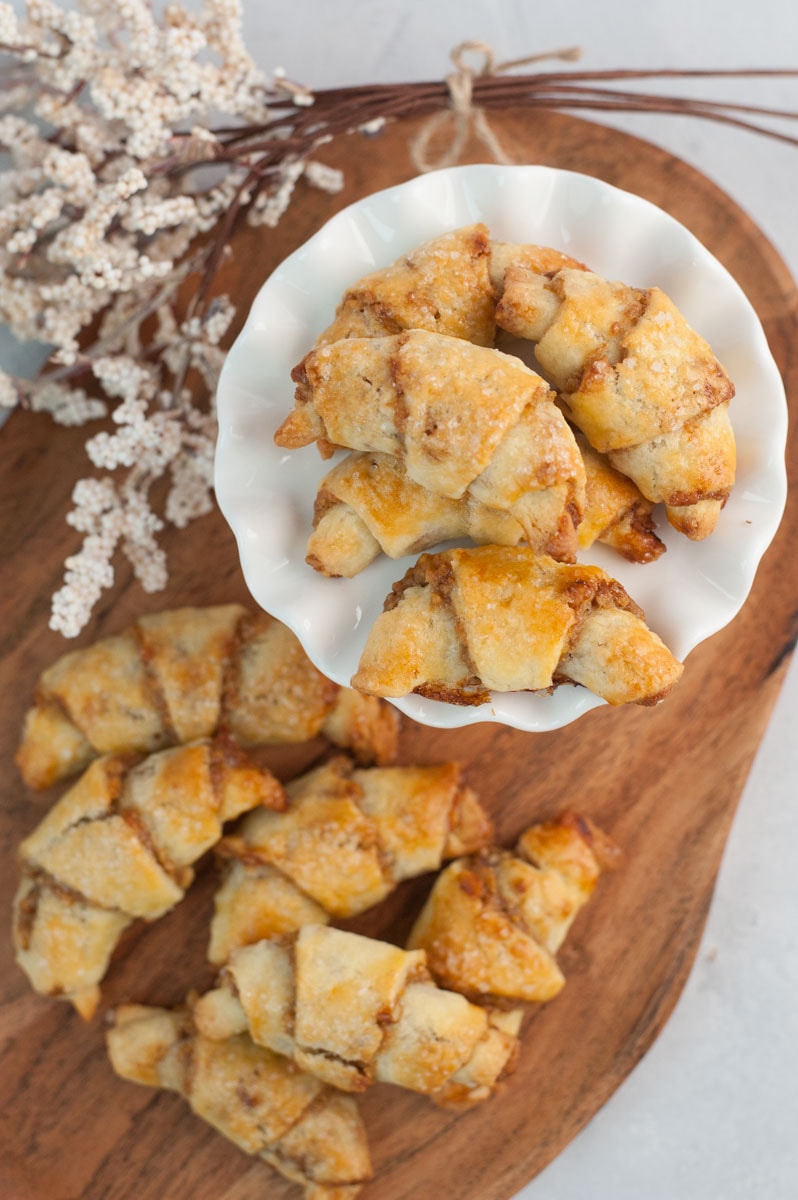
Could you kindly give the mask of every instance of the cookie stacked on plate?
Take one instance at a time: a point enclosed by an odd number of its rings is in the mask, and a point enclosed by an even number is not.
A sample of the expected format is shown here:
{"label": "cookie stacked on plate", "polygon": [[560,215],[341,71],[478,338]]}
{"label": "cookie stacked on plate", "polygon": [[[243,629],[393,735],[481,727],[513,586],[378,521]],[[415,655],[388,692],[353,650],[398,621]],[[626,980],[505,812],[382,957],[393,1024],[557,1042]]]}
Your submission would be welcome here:
{"label": "cookie stacked on plate", "polygon": [[[558,250],[492,241],[483,224],[444,235],[347,289],[333,321],[295,371],[296,405],[275,434],[277,445],[293,449],[315,441],[324,457],[341,447],[353,451],[333,468],[319,487],[307,557],[312,567],[328,575],[353,576],[382,552],[396,558],[460,537],[478,547],[424,556],[395,588],[367,644],[354,687],[394,698],[413,691],[455,703],[483,703],[490,691],[547,690],[566,680],[585,684],[612,703],[654,703],[667,693],[682,671],[620,584],[597,567],[577,565],[577,555],[598,539],[635,562],[650,562],[665,550],[655,531],[652,510],[661,503],[672,526],[696,541],[710,535],[734,480],[735,447],[727,410],[734,388],[710,350],[658,288],[640,289],[604,280]],[[511,352],[530,349],[540,374]],[[522,660],[527,669],[506,670],[511,660]]]}

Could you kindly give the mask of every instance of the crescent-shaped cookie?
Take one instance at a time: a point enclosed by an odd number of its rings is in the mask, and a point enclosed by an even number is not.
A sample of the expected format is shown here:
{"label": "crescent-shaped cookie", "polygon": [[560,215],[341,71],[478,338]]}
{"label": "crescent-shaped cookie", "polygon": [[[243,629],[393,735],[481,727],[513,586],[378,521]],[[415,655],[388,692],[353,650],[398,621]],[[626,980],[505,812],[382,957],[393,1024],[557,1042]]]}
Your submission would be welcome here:
{"label": "crescent-shaped cookie", "polygon": [[534,341],[536,358],[561,395],[567,413],[597,450],[606,454],[617,469],[632,478],[648,501],[664,503],[670,524],[697,541],[710,534],[735,481],[736,451],[728,410],[734,386],[704,339],[691,329],[672,301],[658,288],[640,289],[606,280],[591,272],[563,268],[549,277],[523,268],[509,267],[505,275],[505,290],[496,312],[498,325],[512,334]]}
{"label": "crescent-shaped cookie", "polygon": [[546,691],[566,681],[583,684],[610,703],[654,704],[667,694],[684,669],[644,620],[641,611],[619,583],[596,566],[560,563],[522,547],[485,546],[423,555],[394,588],[369,634],[352,686],[375,696],[400,697],[413,692],[452,703],[477,704],[488,702],[492,691]]}

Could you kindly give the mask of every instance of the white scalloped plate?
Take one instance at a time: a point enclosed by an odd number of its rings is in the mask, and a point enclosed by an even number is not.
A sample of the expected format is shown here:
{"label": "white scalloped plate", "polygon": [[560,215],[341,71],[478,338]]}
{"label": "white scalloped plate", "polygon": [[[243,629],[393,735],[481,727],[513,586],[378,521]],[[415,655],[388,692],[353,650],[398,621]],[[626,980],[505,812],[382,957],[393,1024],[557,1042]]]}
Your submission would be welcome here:
{"label": "white scalloped plate", "polygon": [[[582,556],[616,576],[645,611],[648,622],[679,659],[730,621],[745,602],[761,558],[778,528],[786,498],[785,452],[787,411],[784,389],[757,316],[737,283],[692,234],[657,206],[591,177],[546,167],[476,165],[437,171],[372,195],[339,212],[271,275],[256,297],[246,324],[227,357],[218,388],[219,429],[215,484],[218,501],[236,536],[245,580],[256,602],[294,629],[313,663],[336,682],[347,685],[355,670],[368,632],[393,584],[414,560],[380,558],[353,580],[327,579],[304,563],[317,484],[333,463],[321,459],[314,446],[287,453],[274,445],[273,433],[293,406],[291,370],[330,321],[344,288],[366,273],[390,263],[420,243],[446,231],[482,220],[496,239],[552,245],[589,264],[597,273],[640,287],[657,285],[670,295],[691,325],[705,337],[737,386],[730,412],[738,446],[738,481],[710,540],[696,544],[671,530],[658,509],[658,532],[669,549],[656,563],[635,565],[597,544]],[[425,725],[452,728],[489,720],[532,731],[559,728],[602,702],[583,688],[565,686],[551,695],[495,694],[490,705],[463,708],[413,696],[395,702],[400,710]]]}

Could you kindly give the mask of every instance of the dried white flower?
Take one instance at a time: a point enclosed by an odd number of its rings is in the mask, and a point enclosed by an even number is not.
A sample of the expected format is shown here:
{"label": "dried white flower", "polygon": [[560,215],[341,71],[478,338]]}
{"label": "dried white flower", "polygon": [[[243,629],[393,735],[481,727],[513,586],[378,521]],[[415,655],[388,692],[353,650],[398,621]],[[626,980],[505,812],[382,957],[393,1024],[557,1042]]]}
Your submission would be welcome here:
{"label": "dried white flower", "polygon": [[111,562],[122,534],[124,521],[121,500],[110,480],[85,479],[78,482],[73,490],[72,499],[75,507],[67,516],[67,522],[86,535],[80,551],[66,559],[64,584],[53,596],[50,627],[68,637],[75,637],[87,622],[102,590],[113,585],[114,572]]}
{"label": "dried white flower", "polygon": [[13,408],[17,405],[18,395],[17,388],[11,377],[5,372],[0,369],[0,408]]}
{"label": "dried white flower", "polygon": [[250,224],[275,227],[286,210],[290,202],[297,180],[303,175],[305,168],[305,161],[292,156],[286,159],[280,166],[276,184],[270,189],[259,194],[251,207],[248,220]]}
{"label": "dried white flower", "polygon": [[88,396],[83,389],[68,386],[54,382],[50,382],[39,387],[32,393],[31,404],[33,411],[48,412],[56,423],[65,426],[84,425],[87,421],[104,417],[108,410],[104,401],[98,398]]}
{"label": "dried white flower", "polygon": [[374,135],[380,132],[384,127],[386,123],[386,119],[382,116],[378,116],[360,124],[358,127],[358,131],[366,135]]}
{"label": "dried white flower", "polygon": [[[299,140],[303,150],[281,145],[301,110],[314,102],[309,90],[277,71],[271,84],[248,56],[241,36],[241,0],[204,0],[195,12],[173,3],[157,19],[148,0],[29,0],[26,20],[0,1],[0,42],[14,75],[0,91],[0,149],[6,150],[12,167],[0,175],[0,317],[20,340],[46,344],[50,357],[37,379],[22,382],[0,372],[0,409],[22,403],[64,425],[110,416],[110,423],[86,441],[87,457],[99,475],[76,483],[68,524],[84,537],[81,547],[66,560],[63,586],[53,598],[51,626],[69,637],[81,631],[103,589],[113,586],[115,555],[125,555],[145,590],[163,588],[167,578],[166,559],[157,538],[167,522],[180,528],[211,509],[216,425],[214,396],[235,309],[228,297],[210,297],[210,279],[226,254],[232,214],[272,227],[280,220],[300,179],[332,193],[341,188],[341,174],[308,157],[329,138],[311,125]],[[161,516],[151,505],[152,486],[165,476],[169,481]],[[193,275],[200,283],[186,314],[180,307],[181,287]]]}
{"label": "dried white flower", "polygon": [[344,182],[343,171],[314,160],[305,162],[304,176],[314,186],[331,194],[336,194],[343,188]]}

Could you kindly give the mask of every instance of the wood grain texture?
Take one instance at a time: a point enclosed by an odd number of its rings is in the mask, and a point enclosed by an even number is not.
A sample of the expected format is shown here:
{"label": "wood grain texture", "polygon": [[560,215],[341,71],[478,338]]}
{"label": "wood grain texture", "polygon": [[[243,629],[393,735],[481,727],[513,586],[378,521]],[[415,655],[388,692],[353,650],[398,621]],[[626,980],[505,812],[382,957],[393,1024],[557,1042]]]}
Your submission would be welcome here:
{"label": "wood grain texture", "polygon": [[[650,1046],[670,1013],[692,965],[735,807],[798,634],[798,562],[785,551],[796,512],[798,448],[793,424],[788,451],[791,491],[785,520],[738,618],[689,656],[684,679],[666,702],[655,709],[593,710],[569,728],[535,736],[486,724],[447,733],[405,724],[401,742],[402,761],[462,760],[507,843],[529,822],[577,806],[609,830],[627,853],[625,868],[602,881],[559,955],[568,983],[561,996],[528,1019],[519,1069],[489,1104],[460,1117],[436,1109],[422,1098],[380,1085],[362,1101],[378,1175],[363,1196],[391,1200],[454,1194],[462,1200],[507,1200],[548,1162],[592,1116]],[[297,1196],[299,1191],[201,1126],[179,1099],[115,1079],[104,1055],[102,1015],[86,1025],[65,1005],[31,995],[6,936],[1,939],[0,1054],[3,1088],[0,1194],[18,1200],[240,1200]],[[2,909],[7,928],[16,880],[16,847],[59,793],[33,795],[23,787],[11,762],[23,714],[39,672],[66,648],[47,628],[50,595],[59,584],[64,556],[78,544],[64,523],[72,483],[87,470],[81,453],[86,431],[53,430],[46,419],[16,413],[0,437],[0,542],[3,566],[0,705]],[[775,251],[748,217],[704,176],[651,145],[593,124],[552,114],[509,111],[494,120],[503,144],[518,162],[536,162],[590,173],[653,200],[690,228],[739,280],[762,319],[793,404],[798,403],[796,287]],[[276,234],[249,232],[241,237],[219,287],[234,292],[242,317],[262,278],[342,204],[413,175],[406,148],[413,124],[325,148],[324,159],[346,170],[346,190],[338,198],[302,188]],[[208,861],[187,899],[159,924],[133,927],[120,945],[104,989],[108,1006],[126,998],[168,1004],[211,978],[204,957],[215,872]],[[138,614],[180,604],[247,600],[233,539],[218,512],[165,539],[173,572],[167,592],[145,597],[124,568],[79,644],[119,630]],[[393,898],[351,926],[401,941],[430,885],[428,879],[403,885]],[[284,777],[320,754],[316,744],[263,756]]]}

